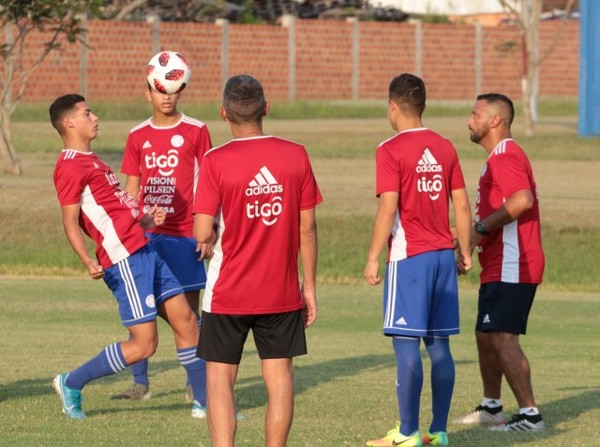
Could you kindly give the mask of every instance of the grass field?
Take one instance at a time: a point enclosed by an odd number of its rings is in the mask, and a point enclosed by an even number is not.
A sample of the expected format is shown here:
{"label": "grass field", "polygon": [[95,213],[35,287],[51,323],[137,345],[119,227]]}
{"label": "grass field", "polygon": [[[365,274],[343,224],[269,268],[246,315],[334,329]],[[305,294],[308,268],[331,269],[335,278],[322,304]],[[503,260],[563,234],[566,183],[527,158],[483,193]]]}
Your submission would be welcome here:
{"label": "grass field", "polygon": [[[70,420],[61,413],[59,399],[50,388],[51,379],[57,373],[73,367],[126,335],[119,323],[114,303],[103,284],[83,279],[53,280],[4,279],[0,281],[0,424],[1,446],[81,446],[96,445],[209,446],[206,423],[190,418],[190,405],[183,400],[184,374],[175,359],[173,343],[168,329],[161,324],[161,343],[149,366],[154,397],[146,402],[110,401],[109,395],[129,385],[130,376],[127,372],[92,383],[84,389],[84,408],[89,418],[83,422]],[[380,289],[361,285],[331,285],[320,287],[320,312],[318,322],[308,331],[309,355],[296,360],[296,416],[288,446],[362,446],[366,440],[384,433],[393,426],[395,419],[395,364],[390,342],[380,334]],[[532,365],[534,388],[549,429],[539,434],[507,434],[491,433],[479,427],[449,425],[451,445],[465,447],[484,445],[491,447],[522,446],[594,446],[596,420],[600,417],[600,385],[598,381],[598,294],[552,292],[541,288],[532,313],[528,335],[522,339]],[[462,287],[462,333],[451,340],[458,376],[450,418],[460,417],[478,402],[481,393],[476,353],[472,331],[476,307],[476,289]],[[238,446],[263,446],[262,430],[265,396],[255,349],[250,341],[242,362],[236,391],[238,404],[246,419],[239,424]],[[424,429],[430,421],[430,394],[426,378],[423,392],[421,421]],[[506,387],[504,398],[508,411],[516,411],[516,403]]]}
{"label": "grass field", "polygon": [[[182,394],[184,374],[176,361],[168,329],[161,326],[162,343],[150,367],[154,398],[137,404],[108,400],[108,396],[130,383],[128,372],[86,386],[84,407],[90,417],[80,424],[61,415],[59,401],[49,388],[52,376],[77,365],[124,335],[113,300],[103,283],[88,280],[64,237],[51,174],[61,145],[59,138],[38,108],[24,110],[12,127],[25,170],[23,177],[0,177],[0,446],[125,445],[209,445],[205,423],[192,420]],[[296,110],[274,109],[274,118],[265,122],[265,132],[300,141],[307,145],[325,201],[317,210],[320,249],[319,280],[320,317],[309,333],[309,355],[296,361],[297,410],[289,446],[360,446],[368,439],[385,433],[395,423],[394,360],[390,343],[380,334],[380,288],[369,288],[362,282],[362,270],[377,202],[374,193],[374,147],[393,134],[378,103],[359,107],[336,103],[332,111],[325,106],[300,104]],[[573,104],[547,104],[535,137],[526,140],[517,121],[513,133],[531,156],[539,191],[547,265],[544,284],[540,288],[523,344],[532,364],[534,389],[550,429],[540,434],[499,434],[472,427],[448,426],[452,446],[574,446],[595,445],[595,421],[600,415],[600,384],[597,369],[600,360],[597,317],[600,309],[600,270],[596,255],[600,250],[600,139],[577,139]],[[482,396],[472,327],[475,318],[477,271],[461,279],[462,334],[452,339],[458,374],[451,416],[451,420],[470,410]],[[486,154],[469,140],[466,127],[469,105],[435,108],[426,113],[424,124],[452,139],[458,149],[471,198]],[[237,390],[239,407],[247,417],[239,426],[238,445],[261,446],[265,398],[254,348],[249,345],[242,364]],[[94,148],[117,171],[127,131],[143,116],[124,120],[128,112],[100,105],[101,131]],[[223,144],[229,137],[226,125],[207,112],[207,122],[215,144]],[[426,379],[422,405],[422,430],[429,423],[430,397]],[[511,412],[517,408],[511,392],[505,387],[505,404]]]}

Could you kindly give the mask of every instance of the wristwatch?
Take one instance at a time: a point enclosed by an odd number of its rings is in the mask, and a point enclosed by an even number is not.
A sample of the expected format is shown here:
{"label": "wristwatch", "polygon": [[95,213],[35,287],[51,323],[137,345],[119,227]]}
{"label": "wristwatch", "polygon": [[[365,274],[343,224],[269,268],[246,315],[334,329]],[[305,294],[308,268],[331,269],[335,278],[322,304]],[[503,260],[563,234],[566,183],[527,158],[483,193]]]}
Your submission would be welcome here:
{"label": "wristwatch", "polygon": [[474,227],[476,232],[481,235],[487,235],[489,234],[489,230],[486,227],[484,223],[480,220],[476,221],[476,222]]}

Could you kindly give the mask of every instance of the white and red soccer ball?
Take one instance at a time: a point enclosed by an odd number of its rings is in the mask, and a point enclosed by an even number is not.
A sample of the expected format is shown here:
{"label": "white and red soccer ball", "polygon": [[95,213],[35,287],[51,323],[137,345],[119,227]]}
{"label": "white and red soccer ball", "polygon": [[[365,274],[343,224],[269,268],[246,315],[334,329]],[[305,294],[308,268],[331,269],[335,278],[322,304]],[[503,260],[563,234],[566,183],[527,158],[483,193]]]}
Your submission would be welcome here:
{"label": "white and red soccer ball", "polygon": [[157,91],[164,94],[175,94],[180,92],[185,88],[189,81],[191,74],[191,69],[187,61],[183,55],[179,53],[171,51],[161,51],[153,56],[148,63],[146,72],[147,80],[150,86]]}

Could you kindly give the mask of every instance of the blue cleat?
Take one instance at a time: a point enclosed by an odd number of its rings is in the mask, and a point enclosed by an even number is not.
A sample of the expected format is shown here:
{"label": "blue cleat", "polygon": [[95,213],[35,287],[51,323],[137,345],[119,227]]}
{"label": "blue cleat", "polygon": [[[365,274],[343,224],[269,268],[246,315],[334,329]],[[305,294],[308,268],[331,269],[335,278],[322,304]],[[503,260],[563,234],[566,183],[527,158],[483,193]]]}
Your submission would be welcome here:
{"label": "blue cleat", "polygon": [[196,400],[193,401],[191,416],[196,419],[202,419],[206,418],[206,407],[202,405]]}
{"label": "blue cleat", "polygon": [[78,390],[70,388],[65,383],[69,373],[64,373],[56,376],[53,381],[53,387],[61,398],[63,408],[62,410],[64,414],[73,419],[85,419],[86,417],[82,410],[81,405],[82,399],[81,390]]}

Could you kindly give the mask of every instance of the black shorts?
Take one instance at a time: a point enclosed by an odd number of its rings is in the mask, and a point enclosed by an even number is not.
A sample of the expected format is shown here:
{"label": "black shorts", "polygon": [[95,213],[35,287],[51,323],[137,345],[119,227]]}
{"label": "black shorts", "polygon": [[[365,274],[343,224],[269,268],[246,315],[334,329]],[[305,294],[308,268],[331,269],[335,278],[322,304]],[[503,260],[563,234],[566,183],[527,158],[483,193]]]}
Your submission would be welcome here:
{"label": "black shorts", "polygon": [[510,333],[515,334],[526,334],[528,318],[534,299],[537,287],[537,284],[514,283],[498,282],[489,282],[481,285],[479,290],[478,309],[476,324],[476,330],[484,332],[493,331]]}
{"label": "black shorts", "polygon": [[250,315],[227,315],[202,312],[202,323],[197,356],[208,361],[231,364],[240,364],[244,345],[251,328],[256,347],[260,358],[265,359],[290,358],[306,354],[307,350],[304,325],[303,310],[272,314]]}

